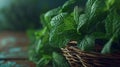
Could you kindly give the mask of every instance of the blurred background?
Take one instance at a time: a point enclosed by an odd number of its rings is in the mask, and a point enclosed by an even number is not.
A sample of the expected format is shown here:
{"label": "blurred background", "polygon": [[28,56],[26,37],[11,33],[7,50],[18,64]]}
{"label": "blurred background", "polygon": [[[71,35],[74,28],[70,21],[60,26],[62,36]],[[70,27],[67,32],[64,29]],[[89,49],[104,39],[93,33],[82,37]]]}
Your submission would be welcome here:
{"label": "blurred background", "polygon": [[[27,60],[28,58],[28,47],[31,42],[30,41],[29,35],[31,35],[31,31],[37,30],[41,28],[42,26],[40,22],[40,15],[51,9],[55,8],[63,4],[63,3],[68,0],[0,0],[0,67],[35,67],[34,63],[31,62]],[[85,5],[83,4],[85,3],[81,3],[81,6]],[[84,2],[87,0],[82,1]]]}
{"label": "blurred background", "polygon": [[35,0],[0,0],[0,67],[35,67],[35,64],[29,61],[28,60],[28,48],[31,42],[30,43],[30,38],[28,36],[29,32],[31,36],[31,31],[33,31],[41,28],[40,17],[41,14],[49,10],[59,6],[63,4],[66,0]]}
{"label": "blurred background", "polygon": [[20,31],[24,31],[28,29],[36,29],[40,28],[41,24],[40,26],[39,18],[40,14],[47,11],[48,10],[56,7],[64,3],[67,0],[57,0],[53,1],[47,0],[0,0],[0,31],[5,30],[9,30]]}

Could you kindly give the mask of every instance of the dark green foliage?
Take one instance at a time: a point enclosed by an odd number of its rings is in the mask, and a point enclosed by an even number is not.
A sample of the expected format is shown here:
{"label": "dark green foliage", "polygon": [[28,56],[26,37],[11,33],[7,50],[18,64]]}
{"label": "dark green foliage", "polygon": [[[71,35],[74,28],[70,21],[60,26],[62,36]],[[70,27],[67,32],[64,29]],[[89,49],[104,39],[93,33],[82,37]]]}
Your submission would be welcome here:
{"label": "dark green foliage", "polygon": [[[38,32],[38,36],[35,37],[39,38],[36,40],[39,41],[37,45],[35,46],[37,46],[33,53],[34,53],[36,57],[38,58],[32,57],[38,65],[39,66],[45,66],[49,65],[53,67],[69,67],[69,65],[65,59],[62,55],[60,48],[62,47],[64,48],[70,40],[77,41],[78,43],[77,47],[81,50],[89,52],[96,52],[96,40],[102,40],[105,42],[103,43],[97,43],[98,44],[103,47],[101,50],[100,50],[102,54],[106,54],[115,53],[120,51],[120,37],[119,39],[120,33],[120,15],[119,8],[115,5],[119,3],[115,2],[118,0],[88,0],[86,6],[85,10],[81,9],[79,9],[79,6],[74,8],[75,9],[70,8],[70,5],[71,7],[74,2],[80,2],[76,0],[69,0],[61,7],[59,7],[48,12],[41,17],[43,19],[40,19],[44,22],[43,25],[44,25],[42,30]],[[70,9],[70,12],[69,10]],[[116,46],[118,47],[115,47]]]}
{"label": "dark green foliage", "polygon": [[95,40],[94,36],[88,35],[86,35],[80,43],[79,45],[78,43],[78,46],[81,50],[89,52],[90,51],[94,51],[95,47]]}
{"label": "dark green foliage", "polygon": [[76,0],[70,0],[66,1],[62,7],[62,10],[60,11],[65,12],[71,12],[74,4],[78,1]]}
{"label": "dark green foliage", "polygon": [[[89,35],[93,35],[95,38],[100,39],[102,38],[103,40],[105,39],[109,41],[107,42],[106,42],[105,46],[102,51],[102,53],[106,54],[107,53],[111,53],[115,50],[115,48],[111,49],[113,48],[111,47],[113,44],[113,42],[118,42],[119,38],[118,39],[120,31],[118,30],[120,29],[119,26],[120,28],[119,23],[120,25],[119,21],[120,23],[119,18],[120,20],[118,12],[120,10],[118,10],[119,8],[115,5],[118,4],[116,0],[105,0],[107,1],[103,0],[88,0],[86,6],[86,8],[85,13],[81,14],[79,18],[79,24],[77,28],[78,33],[79,33],[84,36]],[[83,39],[81,42],[84,41]],[[81,49],[83,49],[82,47]],[[110,50],[112,50],[114,50],[112,51]]]}
{"label": "dark green foliage", "polygon": [[54,58],[53,63],[53,67],[71,67],[69,65],[63,56],[64,55],[58,54],[60,53],[53,52],[53,60]]}
{"label": "dark green foliage", "polygon": [[[69,3],[65,3],[65,5],[61,7],[59,7],[55,9],[49,11],[41,16],[41,20],[43,25],[43,28],[39,31],[35,33],[36,38],[36,42],[34,46],[35,46],[33,51],[32,49],[30,52],[33,55],[29,58],[32,60],[38,65],[38,67],[52,66],[53,67],[69,67],[69,65],[63,56],[62,56],[60,48],[65,46],[71,39],[74,39],[79,40],[75,38],[77,37],[73,37],[78,33],[74,33],[76,32],[76,24],[73,18],[73,17],[72,13],[68,13],[70,12],[65,10],[69,8],[68,5],[70,5],[71,1],[70,3],[68,2]],[[64,9],[65,11],[65,12],[63,11]],[[71,36],[68,36],[69,35]]]}
{"label": "dark green foliage", "polygon": [[[106,21],[106,25],[105,23],[106,28],[107,36],[110,40],[108,42],[105,46],[102,51],[102,53],[106,53],[104,54],[109,53],[114,52],[110,49],[113,47],[111,47],[113,42],[117,42],[115,41],[119,42],[118,39],[119,41],[120,31],[120,16],[116,11],[116,9],[113,10],[113,8],[111,12],[110,10],[110,13],[107,18]],[[114,46],[116,46],[115,44]],[[118,44],[119,44],[119,43],[118,42]],[[114,50],[115,50],[115,49],[114,48]],[[117,50],[117,52],[118,52],[118,51]]]}
{"label": "dark green foliage", "polygon": [[[100,31],[98,30],[96,30],[94,29],[98,27],[98,25],[101,25],[103,20],[105,19],[107,12],[108,9],[107,8],[104,0],[88,0],[86,7],[85,13],[83,17],[83,15],[81,16],[80,16],[78,28],[79,31],[85,33],[83,34],[88,34],[92,33],[96,31]],[[82,22],[82,19],[86,19],[84,20]],[[102,29],[104,30],[104,26]]]}

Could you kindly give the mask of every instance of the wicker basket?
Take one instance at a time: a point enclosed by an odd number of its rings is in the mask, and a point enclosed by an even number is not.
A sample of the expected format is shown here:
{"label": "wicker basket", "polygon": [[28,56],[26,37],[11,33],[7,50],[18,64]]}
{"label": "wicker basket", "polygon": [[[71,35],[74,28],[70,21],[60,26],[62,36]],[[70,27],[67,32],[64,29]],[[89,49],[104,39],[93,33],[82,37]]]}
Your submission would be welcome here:
{"label": "wicker basket", "polygon": [[61,48],[62,51],[64,56],[65,56],[69,63],[71,67],[120,67],[120,54],[108,55],[103,55],[99,53],[90,53],[82,51],[79,49],[74,45],[72,45],[74,46],[70,45],[65,48]]}

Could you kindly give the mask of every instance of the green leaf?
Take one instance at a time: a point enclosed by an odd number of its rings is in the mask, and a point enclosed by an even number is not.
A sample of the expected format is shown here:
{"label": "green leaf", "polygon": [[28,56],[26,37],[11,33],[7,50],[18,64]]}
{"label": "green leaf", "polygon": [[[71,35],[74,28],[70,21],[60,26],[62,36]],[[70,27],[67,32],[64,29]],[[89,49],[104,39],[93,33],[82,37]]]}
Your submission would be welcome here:
{"label": "green leaf", "polygon": [[37,63],[37,67],[43,67],[47,66],[50,61],[52,58],[51,56],[47,55],[43,55],[43,56]]}
{"label": "green leaf", "polygon": [[41,45],[41,41],[40,39],[37,43],[36,50],[35,48],[37,54],[38,52],[39,54],[40,48],[44,45]]}
{"label": "green leaf", "polygon": [[54,51],[52,55],[53,57],[53,67],[69,67],[69,64],[66,60],[61,54],[55,52]]}
{"label": "green leaf", "polygon": [[66,35],[61,34],[64,33],[65,29],[63,28],[65,28],[64,19],[64,17],[65,19],[67,14],[65,13],[61,13],[56,16],[52,18],[51,22],[52,30],[51,28],[50,34],[49,41],[52,46],[57,47],[63,47],[68,41],[65,36]]}
{"label": "green leaf", "polygon": [[34,33],[36,37],[36,39],[38,39],[42,37],[43,37],[47,30],[47,27],[44,27],[43,29],[35,31]]}
{"label": "green leaf", "polygon": [[44,17],[46,22],[49,23],[53,17],[57,15],[58,13],[59,15],[59,12],[61,8],[62,7],[58,7],[58,8],[53,9],[45,13]]}
{"label": "green leaf", "polygon": [[74,19],[76,23],[76,25],[79,21],[79,10],[77,5],[74,9]]}
{"label": "green leaf", "polygon": [[[109,9],[108,10],[107,6],[105,2],[107,1],[103,0],[90,0],[87,2],[86,11],[85,13],[87,18],[88,18],[87,22],[84,26],[84,27],[88,27],[84,30],[89,30],[91,28],[97,28],[92,26],[95,25],[95,27],[97,23],[97,26],[99,22],[101,25],[103,21],[106,17]],[[90,32],[92,31],[94,30],[90,30]],[[102,26],[104,26],[103,24]]]}
{"label": "green leaf", "polygon": [[113,20],[114,16],[111,14],[109,14],[105,21],[105,24],[106,28],[105,26],[106,30],[107,36],[111,36],[113,33]]}
{"label": "green leaf", "polygon": [[[112,35],[115,34],[115,31],[117,36],[118,34],[119,36],[120,28],[120,22],[119,18],[120,20],[120,14],[119,16],[115,9],[114,10],[110,12],[110,13],[106,19],[105,24],[106,28],[105,26],[107,34],[107,38],[108,37],[114,36]],[[118,32],[116,32],[117,30]]]}
{"label": "green leaf", "polygon": [[112,36],[108,42],[106,43],[101,52],[103,54],[110,54],[111,52],[111,48],[113,40],[114,42],[114,37],[116,36]]}
{"label": "green leaf", "polygon": [[76,24],[73,18],[74,18],[71,14],[67,16],[64,18],[64,30],[75,30],[76,28]]}
{"label": "green leaf", "polygon": [[90,16],[91,10],[93,3],[97,0],[88,0],[86,4],[86,6],[85,11],[88,16]]}
{"label": "green leaf", "polygon": [[[79,31],[83,33],[85,32],[81,31],[83,26],[85,26],[83,25],[87,23],[87,18],[85,14],[81,14],[79,18],[79,23],[77,29],[78,33]],[[87,30],[82,29],[85,31]]]}
{"label": "green leaf", "polygon": [[110,9],[111,5],[112,7],[115,2],[115,0],[106,0],[107,9]]}
{"label": "green leaf", "polygon": [[109,9],[108,9],[106,5],[106,1],[104,0],[88,0],[87,4],[86,5],[85,14],[81,14],[79,18],[79,23],[77,29],[78,33],[81,33],[83,35],[90,34],[94,32],[105,32],[105,30],[104,21],[108,14]]}
{"label": "green leaf", "polygon": [[[50,41],[51,45],[53,45],[55,47],[56,46],[56,47],[62,47],[65,46],[70,41],[70,39],[72,39],[73,37],[78,37],[78,35],[73,36],[75,34],[75,30],[76,30],[76,24],[75,21],[74,21],[73,16],[69,15],[68,16],[64,17],[64,19],[62,20],[63,22],[61,24],[57,25],[55,28],[51,29],[51,32],[50,32],[50,38],[49,38],[49,41]],[[71,36],[72,36],[72,37]],[[74,38],[75,39],[75,38]],[[77,38],[76,38],[77,39]]]}
{"label": "green leaf", "polygon": [[83,51],[88,51],[89,52],[94,50],[95,46],[95,40],[94,36],[86,35],[85,38],[83,38],[81,42],[79,43],[81,44],[78,44],[79,49]]}
{"label": "green leaf", "polygon": [[65,12],[71,12],[73,7],[73,4],[78,1],[74,0],[69,0],[67,1],[66,1],[62,7],[62,10],[60,11]]}
{"label": "green leaf", "polygon": [[46,28],[46,25],[49,31],[51,27],[50,22],[52,18],[58,14],[59,14],[61,7],[59,7],[54,9],[53,9],[49,11],[44,14],[43,14],[40,16],[41,22],[44,28],[45,26]]}
{"label": "green leaf", "polygon": [[[106,22],[105,27],[106,25],[106,29],[107,35],[106,33],[107,38],[109,38],[111,39],[107,42],[101,52],[101,53],[105,54],[109,54],[112,53],[113,49],[111,49],[112,47],[110,46],[114,45],[112,46],[117,46],[113,44],[112,43],[118,40],[120,35],[120,14],[119,16],[114,8],[111,12],[110,10],[110,13],[107,18],[105,24]],[[110,37],[111,37],[112,38],[110,38]],[[115,50],[115,49],[114,48],[114,50]]]}
{"label": "green leaf", "polygon": [[50,36],[49,40],[50,44],[54,47],[61,47],[65,46],[68,42],[68,40],[64,34],[63,35],[64,31],[64,25],[63,24],[58,26],[50,32]]}
{"label": "green leaf", "polygon": [[[89,0],[88,3],[87,7],[86,8],[86,14],[88,14],[88,16],[90,19],[97,16],[98,15],[99,15],[107,11],[108,10],[106,5],[105,0]],[[90,2],[90,3],[89,4],[89,2]]]}
{"label": "green leaf", "polygon": [[50,23],[52,27],[56,27],[57,26],[63,22],[63,20],[67,14],[68,13],[61,13],[55,16],[51,19]]}

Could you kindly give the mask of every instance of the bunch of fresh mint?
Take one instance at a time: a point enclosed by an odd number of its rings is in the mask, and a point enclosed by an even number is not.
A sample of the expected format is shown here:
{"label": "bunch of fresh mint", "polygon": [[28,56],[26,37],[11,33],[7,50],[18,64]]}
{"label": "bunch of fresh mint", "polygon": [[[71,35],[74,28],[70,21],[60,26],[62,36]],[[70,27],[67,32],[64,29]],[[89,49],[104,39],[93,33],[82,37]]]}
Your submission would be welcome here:
{"label": "bunch of fresh mint", "polygon": [[119,5],[120,1],[118,0],[89,0],[87,1],[85,9],[78,6],[77,5],[82,1],[78,0],[69,0],[62,6],[58,6],[60,7],[51,10],[41,16],[41,21],[43,25],[43,29],[39,30],[40,31],[35,32],[36,39],[36,43],[34,45],[34,49],[33,49],[30,51],[31,55],[30,59],[34,61],[39,67],[43,67],[47,66],[52,67],[69,67],[69,65],[66,60],[63,56],[61,52],[60,48],[65,47],[69,41],[77,41],[78,43],[78,47],[81,50],[89,52],[95,52],[96,39],[97,40],[105,40],[105,42],[102,46],[104,47],[101,49],[101,53],[104,54],[116,53],[119,52],[120,48],[120,37],[119,39],[120,33],[120,9]]}

